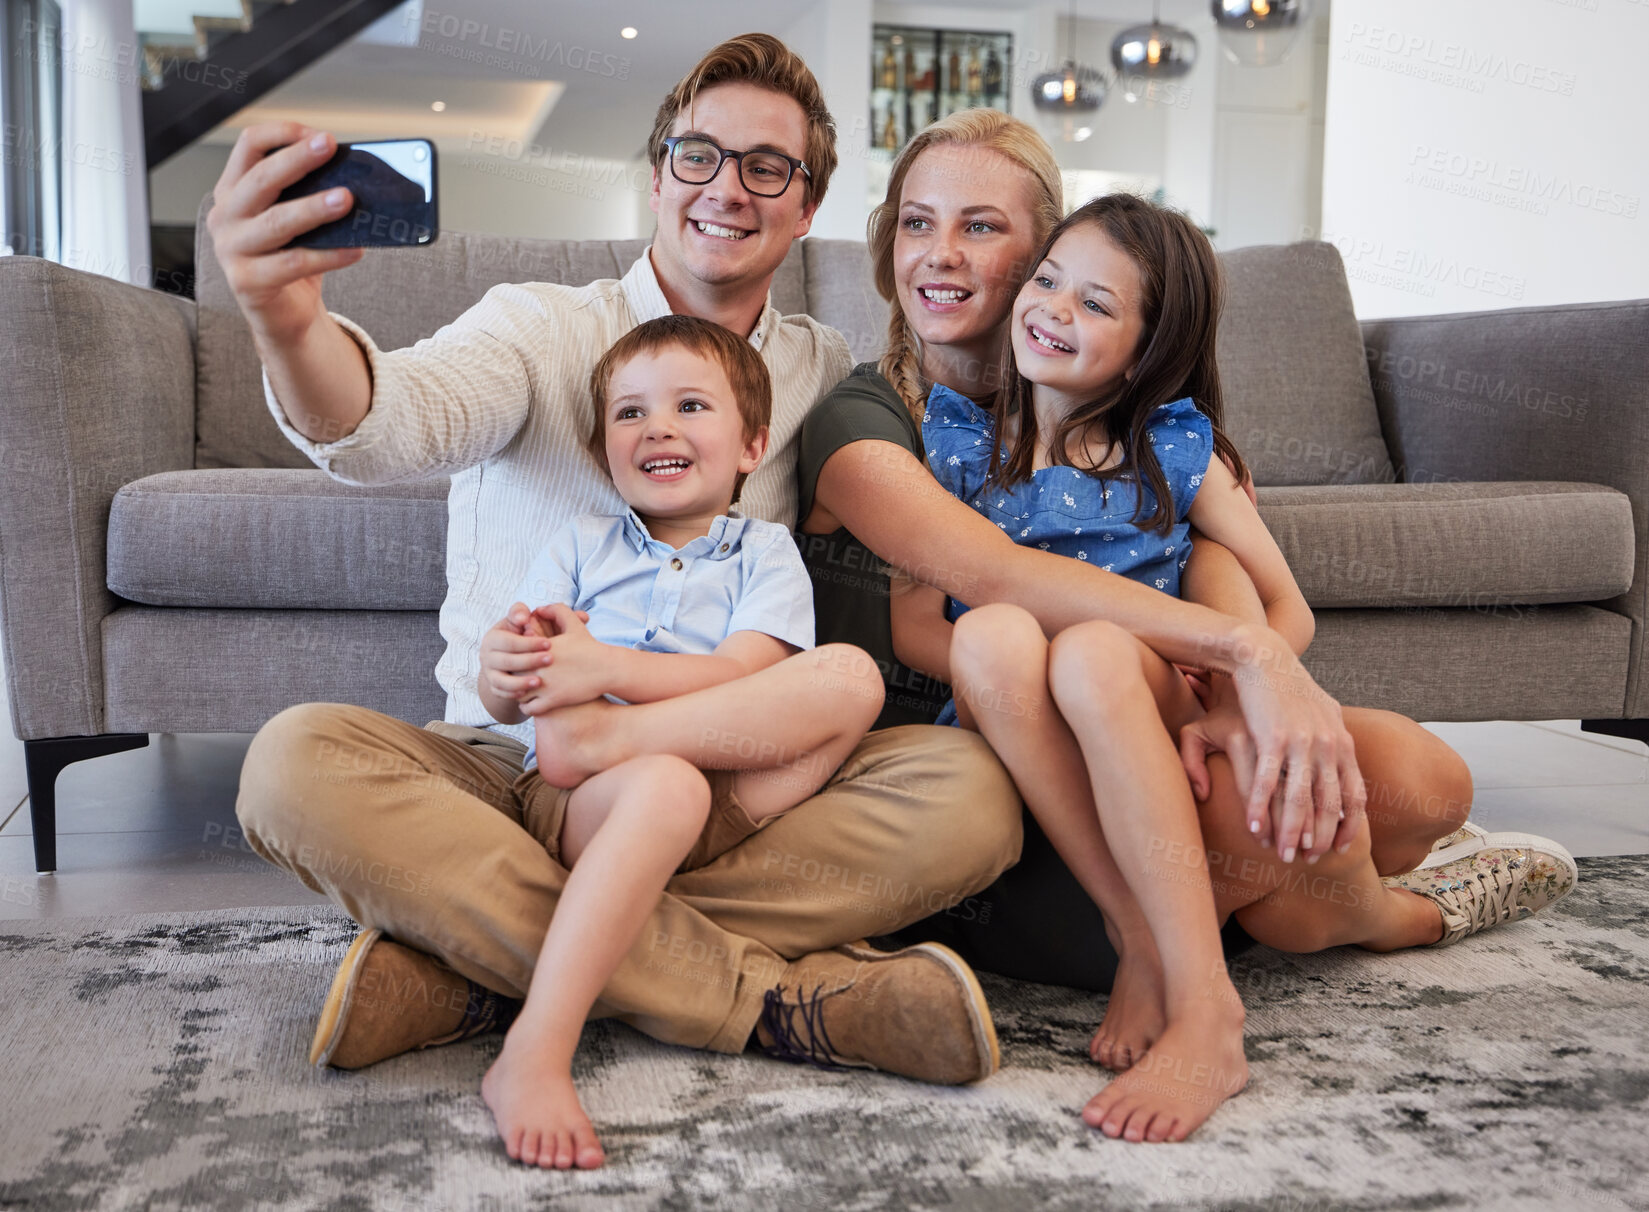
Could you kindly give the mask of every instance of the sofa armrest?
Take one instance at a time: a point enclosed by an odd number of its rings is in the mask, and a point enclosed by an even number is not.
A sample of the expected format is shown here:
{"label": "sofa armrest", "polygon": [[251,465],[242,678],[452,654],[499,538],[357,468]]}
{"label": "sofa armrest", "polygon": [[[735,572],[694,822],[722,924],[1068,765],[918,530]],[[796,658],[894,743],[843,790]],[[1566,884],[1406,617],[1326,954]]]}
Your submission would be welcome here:
{"label": "sofa armrest", "polygon": [[1602,604],[1632,619],[1631,661],[1623,716],[1649,718],[1649,679],[1644,676],[1649,600],[1649,299],[1363,322],[1362,328],[1368,365],[1387,443],[1400,478],[1411,482],[1560,481],[1605,484],[1630,497],[1636,546],[1631,588]]}
{"label": "sofa armrest", "polygon": [[123,484],[149,474],[193,466],[195,399],[195,308],[193,302],[30,257],[0,257],[0,620],[14,734],[24,740],[105,732],[101,624],[119,601],[106,589],[105,542],[111,498]]}

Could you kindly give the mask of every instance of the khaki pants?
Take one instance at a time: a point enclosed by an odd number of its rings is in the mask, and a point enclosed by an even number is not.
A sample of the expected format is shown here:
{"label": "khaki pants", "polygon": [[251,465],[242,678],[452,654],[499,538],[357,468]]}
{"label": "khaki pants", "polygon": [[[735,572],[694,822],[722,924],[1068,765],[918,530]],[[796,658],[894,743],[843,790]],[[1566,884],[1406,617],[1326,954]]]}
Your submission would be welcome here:
{"label": "khaki pants", "polygon": [[[885,933],[962,903],[1017,860],[1021,843],[1020,804],[1011,781],[982,738],[964,730],[917,725],[870,733],[821,792],[711,863],[675,877],[591,1016],[614,1016],[661,1041],[728,1052],[742,1051],[788,958]],[[567,870],[546,851],[547,814],[527,812],[515,789],[526,749],[517,742],[485,730],[435,723],[422,729],[363,707],[315,702],[289,708],[270,720],[253,740],[243,767],[236,814],[256,852],[342,906],[356,921],[442,959],[462,975],[509,996],[524,997]]]}

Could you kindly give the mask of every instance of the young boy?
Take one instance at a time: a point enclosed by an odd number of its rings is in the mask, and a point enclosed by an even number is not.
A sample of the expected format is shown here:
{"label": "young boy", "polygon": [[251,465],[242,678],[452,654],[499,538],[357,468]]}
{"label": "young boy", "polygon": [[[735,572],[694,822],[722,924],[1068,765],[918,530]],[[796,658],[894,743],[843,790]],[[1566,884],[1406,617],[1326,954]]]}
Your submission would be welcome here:
{"label": "young boy", "polygon": [[531,566],[508,618],[482,641],[481,700],[501,724],[534,718],[535,741],[515,791],[571,873],[543,944],[527,998],[481,1088],[510,1156],[539,1166],[594,1168],[604,1156],[571,1082],[571,1061],[586,1015],[637,936],[672,873],[705,865],[817,791],[859,742],[882,708],[882,681],[873,660],[851,645],[813,649],[812,585],[790,534],[783,526],[742,517],[730,505],[766,450],[771,393],[768,371],[748,342],[709,321],[670,315],[637,326],[606,353],[591,374],[596,423],[590,445],[631,510],[622,516],[584,515],[560,530]]}

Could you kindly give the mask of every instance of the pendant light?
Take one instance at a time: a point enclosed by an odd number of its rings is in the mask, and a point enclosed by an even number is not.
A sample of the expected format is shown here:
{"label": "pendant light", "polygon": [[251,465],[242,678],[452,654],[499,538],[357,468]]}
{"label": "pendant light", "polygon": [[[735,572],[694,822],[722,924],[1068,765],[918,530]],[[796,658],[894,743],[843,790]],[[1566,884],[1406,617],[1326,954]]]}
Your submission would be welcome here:
{"label": "pendant light", "polygon": [[1218,28],[1221,49],[1230,61],[1246,66],[1259,67],[1274,66],[1285,59],[1295,43],[1306,8],[1305,0],[1212,0],[1212,12]]}
{"label": "pendant light", "polygon": [[1188,30],[1160,22],[1160,3],[1153,3],[1152,22],[1123,30],[1113,41],[1111,47],[1111,62],[1119,75],[1168,79],[1185,76],[1195,64],[1197,51],[1196,39]]}
{"label": "pendant light", "polygon": [[1096,111],[1105,99],[1108,83],[1100,72],[1077,63],[1075,59],[1075,0],[1072,0],[1068,21],[1067,40],[1067,56],[1060,70],[1038,75],[1031,85],[1033,103],[1039,110],[1068,115]]}

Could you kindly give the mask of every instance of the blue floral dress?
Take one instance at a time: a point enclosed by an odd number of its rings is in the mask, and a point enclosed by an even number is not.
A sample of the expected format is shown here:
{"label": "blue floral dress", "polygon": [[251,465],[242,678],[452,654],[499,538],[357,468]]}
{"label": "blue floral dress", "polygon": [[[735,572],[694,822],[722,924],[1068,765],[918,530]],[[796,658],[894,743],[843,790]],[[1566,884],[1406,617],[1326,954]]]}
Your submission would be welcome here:
{"label": "blue floral dress", "polygon": [[[1173,496],[1174,527],[1165,535],[1141,529],[1133,520],[1140,493],[1145,501],[1142,517],[1150,515],[1156,504],[1149,486],[1121,476],[1102,480],[1074,467],[1048,466],[1011,488],[986,483],[996,432],[991,414],[961,394],[937,384],[928,399],[921,429],[929,467],[947,490],[994,522],[1017,543],[1067,555],[1178,597],[1181,573],[1190,554],[1188,514],[1214,451],[1211,423],[1189,397],[1162,405],[1154,411],[1147,434]],[[952,622],[970,607],[952,598],[946,601],[946,615]],[[936,723],[956,723],[954,700],[947,704]]]}

